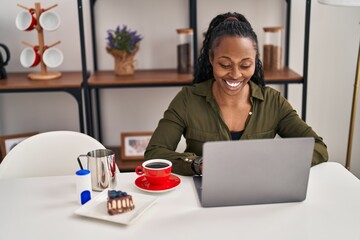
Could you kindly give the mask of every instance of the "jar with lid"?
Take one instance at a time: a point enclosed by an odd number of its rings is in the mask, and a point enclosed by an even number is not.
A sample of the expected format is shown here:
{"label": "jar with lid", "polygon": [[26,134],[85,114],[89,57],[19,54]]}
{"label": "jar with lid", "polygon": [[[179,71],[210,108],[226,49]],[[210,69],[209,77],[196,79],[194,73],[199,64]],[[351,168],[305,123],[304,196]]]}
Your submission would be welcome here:
{"label": "jar with lid", "polygon": [[265,36],[263,48],[263,66],[265,71],[273,71],[280,70],[284,67],[283,62],[283,38],[282,36],[284,27],[264,27],[264,34]]}
{"label": "jar with lid", "polygon": [[178,35],[177,56],[177,69],[178,73],[191,73],[193,69],[193,29],[189,28],[181,28],[183,29],[178,29],[176,30]]}

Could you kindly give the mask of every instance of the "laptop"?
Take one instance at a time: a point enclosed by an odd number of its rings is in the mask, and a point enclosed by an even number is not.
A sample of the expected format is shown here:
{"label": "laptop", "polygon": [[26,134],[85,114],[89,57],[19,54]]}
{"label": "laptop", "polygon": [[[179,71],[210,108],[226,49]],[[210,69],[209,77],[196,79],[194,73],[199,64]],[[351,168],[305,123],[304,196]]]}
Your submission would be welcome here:
{"label": "laptop", "polygon": [[203,167],[202,176],[194,176],[193,178],[199,197],[200,202],[203,207],[213,207],[246,205],[275,203],[298,202],[305,200],[314,147],[314,138],[276,138],[272,139],[261,139],[234,141],[224,141],[206,142],[203,146]]}

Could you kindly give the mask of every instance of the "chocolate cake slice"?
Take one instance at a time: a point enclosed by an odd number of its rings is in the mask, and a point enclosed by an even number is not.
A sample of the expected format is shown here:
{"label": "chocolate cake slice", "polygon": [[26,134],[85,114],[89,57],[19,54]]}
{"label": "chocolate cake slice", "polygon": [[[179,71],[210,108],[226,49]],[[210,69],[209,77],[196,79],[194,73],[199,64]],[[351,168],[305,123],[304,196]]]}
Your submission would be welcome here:
{"label": "chocolate cake slice", "polygon": [[108,212],[111,215],[119,214],[127,212],[133,210],[135,207],[134,202],[133,204],[132,196],[127,194],[126,192],[113,190],[108,190],[108,200],[107,204]]}

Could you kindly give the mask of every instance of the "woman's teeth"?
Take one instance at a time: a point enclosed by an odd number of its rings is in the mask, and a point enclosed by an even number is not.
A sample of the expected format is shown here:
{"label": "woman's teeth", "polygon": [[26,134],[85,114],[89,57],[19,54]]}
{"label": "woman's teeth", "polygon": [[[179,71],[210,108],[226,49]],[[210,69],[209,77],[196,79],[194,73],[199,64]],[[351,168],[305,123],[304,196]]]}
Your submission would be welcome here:
{"label": "woman's teeth", "polygon": [[226,80],[225,79],[226,84],[230,86],[231,87],[235,87],[239,86],[241,82],[230,82]]}

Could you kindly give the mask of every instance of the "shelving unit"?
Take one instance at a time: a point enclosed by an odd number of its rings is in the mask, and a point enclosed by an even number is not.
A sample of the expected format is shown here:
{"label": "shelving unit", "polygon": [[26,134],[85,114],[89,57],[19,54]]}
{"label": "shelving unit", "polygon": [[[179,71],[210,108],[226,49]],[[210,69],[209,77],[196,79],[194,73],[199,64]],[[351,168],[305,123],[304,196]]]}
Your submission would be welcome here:
{"label": "shelving unit", "polygon": [[[86,70],[86,66],[84,69],[83,67],[84,77],[81,71],[73,71],[63,72],[59,75],[58,73],[55,80],[50,75],[49,79],[49,71],[44,74],[46,80],[30,80],[29,77],[28,72],[11,72],[7,74],[7,79],[0,79],[0,94],[7,93],[23,93],[46,92],[65,92],[69,94],[76,99],[77,104],[79,119],[79,128],[80,132],[85,133],[85,121],[83,111],[83,80],[88,78],[89,74]],[[40,5],[38,7],[36,3],[35,8],[39,11]],[[39,12],[36,16],[39,18]],[[42,73],[44,72],[44,68],[42,68]],[[1,122],[1,116],[0,119]]]}
{"label": "shelving unit", "polygon": [[119,88],[152,87],[182,86],[191,83],[192,79],[192,74],[178,74],[175,69],[167,70],[160,69],[158,70],[137,70],[135,75],[128,76],[124,76],[120,78],[115,75],[112,71],[98,71],[91,75],[88,81],[90,96],[91,98],[91,89],[95,89],[96,108],[95,106],[97,122],[97,127],[100,141],[102,140],[101,123],[101,117],[99,111],[100,107],[99,94],[99,89],[104,88]]}
{"label": "shelving unit", "polygon": [[[89,103],[87,106],[88,110],[87,117],[87,122],[88,126],[93,126],[89,130],[93,137],[97,128],[98,141],[102,141],[101,118],[99,111],[100,107],[100,90],[106,88],[125,88],[148,87],[166,87],[183,86],[191,83],[193,78],[191,74],[178,74],[176,69],[163,69],[141,70],[136,70],[135,74],[131,76],[126,76],[118,77],[111,71],[98,71],[97,54],[96,32],[95,23],[95,16],[94,9],[96,0],[89,0],[90,8],[92,43],[94,72],[87,81],[87,88]],[[94,107],[95,113],[93,111],[93,94],[95,99],[95,105]],[[94,122],[96,122],[96,128],[94,126]],[[95,114],[96,121],[93,118]]]}
{"label": "shelving unit", "polygon": [[32,92],[52,92],[57,91],[62,92],[67,92],[75,98],[77,102],[79,113],[79,121],[80,131],[84,133],[84,123],[82,95],[82,77],[81,72],[63,72],[60,79],[44,81],[39,81],[29,80],[26,73],[8,73],[7,79],[0,80],[0,93],[9,93]]}
{"label": "shelving unit", "polygon": [[[95,135],[95,129],[93,125],[93,111],[92,94],[94,94],[95,102],[95,112],[99,141],[102,141],[101,122],[99,111],[100,107],[99,90],[105,88],[123,88],[171,86],[182,86],[187,84],[191,84],[193,77],[191,74],[177,74],[176,70],[137,70],[134,76],[117,78],[111,71],[98,71],[95,20],[94,7],[97,0],[89,0],[90,6],[90,11],[92,35],[92,42],[94,73],[88,79],[85,73],[86,72],[85,49],[82,13],[82,0],[78,0],[79,12],[79,18],[82,52],[84,85],[86,106],[86,114],[88,133],[93,136]],[[285,98],[288,94],[288,84],[303,84],[302,105],[302,117],[305,121],[306,113],[307,81],[309,32],[310,14],[311,0],[306,1],[305,33],[304,46],[304,63],[302,76],[289,68],[289,48],[290,30],[291,8],[291,0],[285,0],[286,4],[286,24],[285,47],[284,51],[285,57],[285,67],[282,71],[271,72],[267,71],[264,73],[266,83],[271,84],[281,84],[285,85]],[[197,59],[198,52],[197,39],[197,0],[189,0],[189,27],[193,29],[194,33],[194,59]]]}

